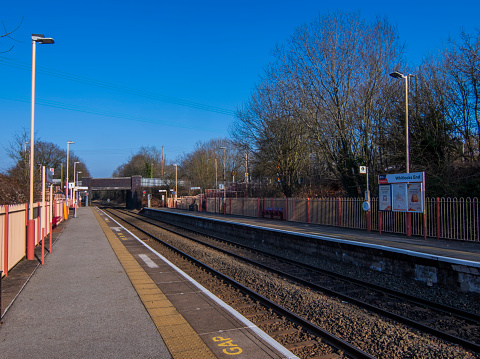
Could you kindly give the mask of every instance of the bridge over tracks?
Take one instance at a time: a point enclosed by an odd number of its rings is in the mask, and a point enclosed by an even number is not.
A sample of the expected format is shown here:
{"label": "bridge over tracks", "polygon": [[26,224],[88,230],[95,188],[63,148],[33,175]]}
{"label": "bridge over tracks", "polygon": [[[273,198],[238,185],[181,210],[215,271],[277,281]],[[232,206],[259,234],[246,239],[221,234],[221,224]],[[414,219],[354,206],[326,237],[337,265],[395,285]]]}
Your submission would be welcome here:
{"label": "bridge over tracks", "polygon": [[142,176],[134,176],[130,177],[101,178],[82,177],[82,187],[88,187],[89,197],[92,191],[110,191],[125,190],[127,191],[126,202],[126,207],[130,209],[141,208],[141,196]]}

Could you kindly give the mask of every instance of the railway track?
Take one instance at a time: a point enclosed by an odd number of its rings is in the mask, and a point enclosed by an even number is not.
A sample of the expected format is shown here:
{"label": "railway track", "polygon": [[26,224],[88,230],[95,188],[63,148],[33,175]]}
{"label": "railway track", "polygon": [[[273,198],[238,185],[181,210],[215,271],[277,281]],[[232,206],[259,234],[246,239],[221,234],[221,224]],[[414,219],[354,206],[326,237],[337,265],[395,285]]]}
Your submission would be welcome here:
{"label": "railway track", "polygon": [[[141,221],[146,225],[131,224],[153,238],[152,232],[138,227],[153,226],[186,237],[190,240],[255,267],[278,276],[301,286],[306,290],[324,293],[369,311],[442,339],[460,345],[469,350],[480,353],[480,345],[476,342],[480,337],[480,321],[477,315],[441,305],[376,286],[323,270],[298,262],[237,243],[214,237],[205,233],[192,233],[169,225],[161,224],[158,221],[124,211],[113,215],[126,220],[125,215],[132,219],[128,222]],[[371,357],[362,351],[355,353],[355,346],[344,348],[345,342],[336,335],[331,336],[313,321],[311,317],[304,318],[288,309],[278,305],[259,293],[248,293],[250,297],[261,303],[266,309],[252,311],[256,313],[272,311],[294,323],[297,329],[279,330],[277,324],[273,325],[272,333],[278,332],[284,335],[292,330],[303,344],[290,343],[293,347],[312,346],[316,339],[307,339],[303,337],[314,334],[350,357]],[[241,292],[247,292],[247,288],[234,280],[224,278],[223,280],[241,288]],[[267,333],[269,324],[278,322],[274,319],[258,320],[261,324],[267,324]],[[304,328],[302,332],[309,334],[299,335],[298,327]],[[251,309],[249,304],[246,308]]]}

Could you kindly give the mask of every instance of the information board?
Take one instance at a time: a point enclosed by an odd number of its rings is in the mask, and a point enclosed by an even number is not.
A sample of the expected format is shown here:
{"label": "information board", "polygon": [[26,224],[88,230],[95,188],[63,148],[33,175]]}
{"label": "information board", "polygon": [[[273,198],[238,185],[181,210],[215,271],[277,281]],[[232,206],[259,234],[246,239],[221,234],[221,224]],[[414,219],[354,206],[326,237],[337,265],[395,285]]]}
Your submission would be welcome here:
{"label": "information board", "polygon": [[425,207],[425,199],[424,172],[418,172],[415,173],[379,175],[379,210],[382,211],[409,212],[420,213],[424,213]]}

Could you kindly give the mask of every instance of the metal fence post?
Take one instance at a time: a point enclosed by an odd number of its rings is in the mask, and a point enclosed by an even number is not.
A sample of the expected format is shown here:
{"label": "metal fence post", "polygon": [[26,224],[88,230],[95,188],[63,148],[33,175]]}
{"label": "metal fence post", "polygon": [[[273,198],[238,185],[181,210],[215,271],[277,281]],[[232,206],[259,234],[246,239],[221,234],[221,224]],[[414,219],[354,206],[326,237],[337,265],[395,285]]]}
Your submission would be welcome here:
{"label": "metal fence post", "polygon": [[307,223],[310,223],[310,202],[308,197],[307,199],[307,203],[306,201],[307,207]]}
{"label": "metal fence post", "polygon": [[440,199],[438,196],[436,199],[436,238],[439,239],[440,237],[441,232],[440,231]]}
{"label": "metal fence post", "polygon": [[289,219],[288,214],[289,209],[288,206],[288,197],[286,197],[286,216],[285,220],[287,221],[289,220],[288,217]]}
{"label": "metal fence post", "polygon": [[379,234],[383,233],[382,232],[383,226],[383,212],[381,211],[379,211],[378,216],[378,226]]}
{"label": "metal fence post", "polygon": [[338,227],[341,227],[342,224],[341,219],[341,199],[342,198],[338,197],[338,214],[337,212],[338,216]]}
{"label": "metal fence post", "polygon": [[2,321],[1,321],[3,313],[2,300],[2,291],[3,271],[0,270],[0,326],[2,323]]}
{"label": "metal fence post", "polygon": [[4,270],[6,277],[8,274],[8,235],[9,229],[8,231],[9,217],[8,219],[9,213],[9,207],[10,206],[6,205],[4,206],[5,210],[5,214],[4,231]]}

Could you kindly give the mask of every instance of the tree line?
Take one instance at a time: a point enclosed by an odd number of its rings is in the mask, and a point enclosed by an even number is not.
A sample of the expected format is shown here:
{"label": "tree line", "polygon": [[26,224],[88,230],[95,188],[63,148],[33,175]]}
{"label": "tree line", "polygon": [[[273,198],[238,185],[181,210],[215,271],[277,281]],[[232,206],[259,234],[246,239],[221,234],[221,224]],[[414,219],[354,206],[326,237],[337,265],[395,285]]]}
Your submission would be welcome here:
{"label": "tree line", "polygon": [[366,188],[366,176],[359,173],[359,166],[367,166],[370,174],[370,188],[375,189],[377,174],[406,172],[405,80],[392,78],[389,74],[396,71],[405,75],[410,83],[409,106],[410,172],[426,171],[428,195],[471,195],[479,193],[480,185],[479,177],[480,77],[480,30],[472,35],[464,33],[436,55],[426,58],[418,68],[409,68],[404,59],[404,48],[393,26],[384,18],[368,22],[355,13],[337,13],[321,16],[298,28],[289,41],[274,50],[275,61],[269,65],[245,106],[238,111],[232,134],[236,144],[252,154],[254,173],[259,180],[274,179],[285,196],[327,194],[336,191],[351,196],[359,196]]}
{"label": "tree line", "polygon": [[[29,197],[30,161],[30,137],[25,130],[23,132],[15,134],[13,139],[6,150],[8,156],[13,160],[14,164],[7,171],[8,176],[3,175],[2,179],[13,189],[15,193],[6,194],[0,200],[4,204],[22,203]],[[66,164],[67,160],[67,151],[61,148],[56,144],[39,139],[35,141],[34,152],[34,201],[40,200],[41,196],[41,186],[42,182],[41,175],[43,166],[48,170],[53,168],[54,173],[52,178],[62,180],[62,183],[66,182],[67,172]],[[81,172],[79,178],[90,176],[89,170],[84,162],[70,150],[69,153],[69,163],[68,174],[69,182],[73,182],[74,174],[74,167],[77,172]],[[77,162],[76,166],[73,165]]]}
{"label": "tree line", "polygon": [[[143,147],[115,170],[113,176],[141,176],[167,179],[170,190],[177,173],[185,188],[179,188],[179,195],[198,194],[189,188],[200,186],[201,190],[218,188],[220,182],[249,184],[243,189],[253,196],[325,196],[334,195],[361,196],[367,187],[365,175],[358,172],[360,166],[368,167],[370,188],[375,196],[378,174],[425,171],[428,196],[478,196],[480,188],[480,29],[471,34],[463,32],[435,54],[425,57],[418,67],[409,66],[405,58],[405,44],[401,42],[394,26],[382,17],[368,22],[357,13],[334,12],[319,16],[296,29],[289,40],[273,49],[274,61],[268,65],[244,106],[238,109],[231,130],[231,137],[198,142],[192,151],[169,162],[155,146]],[[406,84],[408,83],[409,167],[406,162]],[[22,172],[21,151],[16,150],[17,164],[9,173]],[[400,79],[389,76],[394,72],[401,73]]]}

